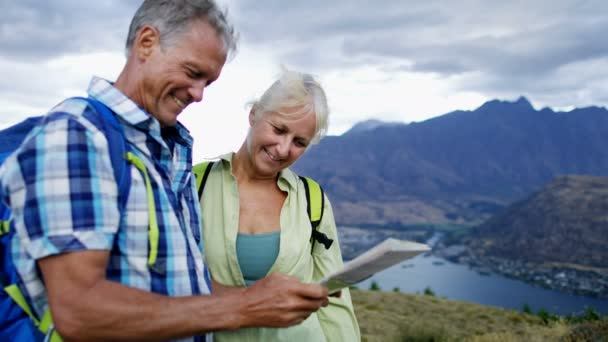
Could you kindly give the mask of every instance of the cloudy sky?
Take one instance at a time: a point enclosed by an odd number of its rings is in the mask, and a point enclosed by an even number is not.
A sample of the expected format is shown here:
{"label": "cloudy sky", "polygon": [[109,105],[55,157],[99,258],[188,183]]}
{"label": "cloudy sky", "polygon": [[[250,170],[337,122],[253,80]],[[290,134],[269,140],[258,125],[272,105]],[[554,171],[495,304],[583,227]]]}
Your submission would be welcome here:
{"label": "cloudy sky", "polygon": [[[341,134],[357,122],[372,118],[381,120],[406,122],[419,121],[458,109],[473,109],[493,98],[512,100],[524,94],[536,108],[548,106],[557,109],[608,104],[608,43],[605,37],[608,30],[608,1],[567,0],[503,1],[494,0],[426,1],[402,0],[220,0],[240,34],[239,53],[225,67],[220,79],[206,91],[203,103],[191,105],[180,118],[196,138],[195,161],[238,148],[247,131],[246,103],[260,95],[272,82],[282,65],[316,75],[327,91],[332,112],[329,134]],[[136,0],[0,0],[0,129],[29,115],[44,112],[66,96],[83,95],[92,74],[115,80],[124,63],[124,43],[130,19],[140,2]]]}

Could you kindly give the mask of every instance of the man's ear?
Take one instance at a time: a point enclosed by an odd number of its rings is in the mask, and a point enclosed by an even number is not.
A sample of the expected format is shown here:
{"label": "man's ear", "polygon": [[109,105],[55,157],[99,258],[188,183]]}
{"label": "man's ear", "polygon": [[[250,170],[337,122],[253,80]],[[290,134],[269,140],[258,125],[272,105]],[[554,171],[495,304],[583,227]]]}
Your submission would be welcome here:
{"label": "man's ear", "polygon": [[144,25],[138,32],[135,39],[133,49],[135,49],[137,57],[141,59],[146,59],[152,54],[155,49],[160,47],[160,32],[155,27],[148,25]]}

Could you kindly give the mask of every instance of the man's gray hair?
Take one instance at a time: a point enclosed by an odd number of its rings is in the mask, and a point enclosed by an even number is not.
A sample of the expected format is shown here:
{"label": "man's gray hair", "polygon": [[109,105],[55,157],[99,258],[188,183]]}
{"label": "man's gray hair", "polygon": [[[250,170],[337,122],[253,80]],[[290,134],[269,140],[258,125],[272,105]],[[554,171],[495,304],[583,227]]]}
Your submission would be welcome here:
{"label": "man's gray hair", "polygon": [[188,29],[190,24],[197,20],[202,20],[206,22],[215,30],[222,41],[227,55],[232,56],[236,51],[238,36],[234,28],[227,20],[227,11],[221,10],[213,0],[145,0],[141,5],[135,14],[131,22],[126,43],[126,54],[129,55],[136,36],[138,32],[143,26],[148,25],[155,27],[160,33],[161,46],[165,47],[170,44],[174,38]]}

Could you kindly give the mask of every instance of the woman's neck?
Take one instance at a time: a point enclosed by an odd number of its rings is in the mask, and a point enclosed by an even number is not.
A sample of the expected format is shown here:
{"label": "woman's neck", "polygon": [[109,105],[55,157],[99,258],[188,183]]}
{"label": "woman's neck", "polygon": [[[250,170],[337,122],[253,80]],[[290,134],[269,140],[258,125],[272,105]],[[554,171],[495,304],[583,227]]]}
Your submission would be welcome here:
{"label": "woman's neck", "polygon": [[256,172],[252,162],[252,157],[248,152],[244,143],[239,150],[233,155],[232,160],[232,173],[237,179],[239,183],[244,182],[266,182],[275,183],[277,178],[278,174],[270,175],[261,175]]}

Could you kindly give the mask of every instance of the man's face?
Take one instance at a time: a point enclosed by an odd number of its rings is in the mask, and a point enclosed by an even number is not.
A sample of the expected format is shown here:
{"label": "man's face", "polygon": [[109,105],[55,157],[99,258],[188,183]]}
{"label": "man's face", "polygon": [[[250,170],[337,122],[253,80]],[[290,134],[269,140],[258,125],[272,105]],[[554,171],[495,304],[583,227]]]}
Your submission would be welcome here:
{"label": "man's face", "polygon": [[162,126],[174,126],[177,122],[177,117],[190,103],[202,101],[204,88],[209,85],[218,78],[226,59],[222,42],[213,28],[203,21],[195,21],[182,33],[175,37],[161,48],[159,43],[151,46],[149,55],[143,58],[142,71],[142,81],[137,95],[144,109],[158,120]]}

